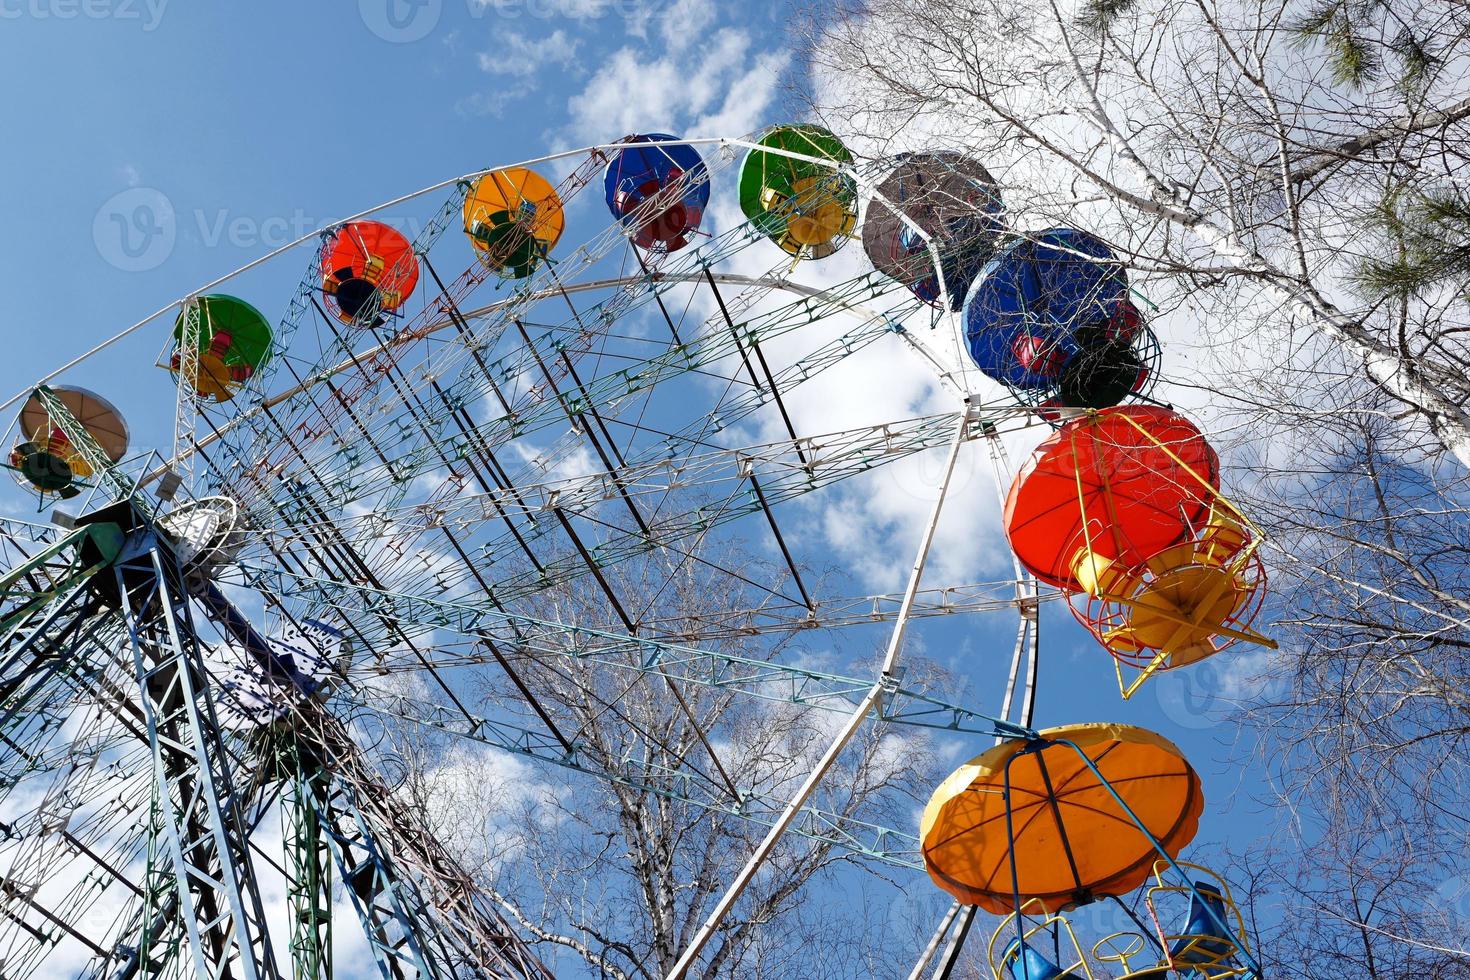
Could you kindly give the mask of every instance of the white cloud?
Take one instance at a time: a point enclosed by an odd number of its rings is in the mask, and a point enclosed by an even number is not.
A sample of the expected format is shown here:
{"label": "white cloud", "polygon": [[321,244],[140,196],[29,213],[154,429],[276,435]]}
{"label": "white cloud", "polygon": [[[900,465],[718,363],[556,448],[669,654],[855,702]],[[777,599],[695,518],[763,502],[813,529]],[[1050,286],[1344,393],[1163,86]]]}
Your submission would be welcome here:
{"label": "white cloud", "polygon": [[470,94],[456,102],[456,111],[462,115],[499,117],[512,105],[539,90],[541,77],[549,68],[567,71],[574,68],[582,41],[559,28],[548,35],[535,37],[516,31],[496,32],[494,47],[476,54],[477,65],[482,71],[496,79],[494,86],[488,90]]}
{"label": "white cloud", "polygon": [[713,24],[717,17],[717,10],[712,0],[675,0],[672,6],[659,20],[659,35],[670,49],[681,50],[695,41]]}
{"label": "white cloud", "polygon": [[554,11],[561,16],[580,20],[601,18],[605,13],[618,7],[616,0],[557,0],[551,6]]}
{"label": "white cloud", "polygon": [[459,100],[455,106],[456,112],[464,116],[489,116],[498,118],[513,104],[535,91],[536,86],[528,81],[512,85],[502,86],[488,92],[474,93]]}
{"label": "white cloud", "polygon": [[527,762],[500,749],[456,745],[425,778],[430,822],[442,840],[454,846],[468,867],[505,861],[523,851],[527,831],[526,812],[534,811],[536,830],[547,831],[563,820],[555,803],[567,792],[566,786],[546,779],[548,767]]}
{"label": "white cloud", "polygon": [[[752,57],[752,37],[745,31],[724,27],[711,32],[703,62],[695,62],[671,44],[669,52],[651,57],[644,51],[627,46],[611,55],[579,94],[568,100],[570,120],[564,135],[570,145],[593,143],[635,132],[667,131],[682,135],[742,135],[765,122],[790,53],[764,51]],[[690,4],[682,24],[701,24],[698,4]]]}
{"label": "white cloud", "polygon": [[1223,656],[1211,661],[1219,676],[1219,695],[1221,699],[1238,705],[1279,694],[1284,681],[1282,670],[1293,661],[1287,653],[1263,647],[1242,644],[1228,656]]}
{"label": "white cloud", "polygon": [[648,23],[663,4],[663,0],[469,0],[468,8],[471,17],[477,19],[489,17],[497,24],[540,21],[569,20],[580,25],[600,20],[609,14],[622,18],[626,34],[641,37],[645,36]]}
{"label": "white cloud", "polygon": [[476,57],[480,70],[493,75],[508,75],[516,77],[529,77],[551,66],[567,67],[573,62],[581,43],[579,39],[569,37],[564,30],[558,29],[551,34],[536,39],[517,32],[497,34],[497,46],[494,50],[480,52]]}
{"label": "white cloud", "polygon": [[523,0],[472,0],[473,13],[477,16],[489,13],[506,20],[513,20],[525,16],[541,19],[550,19],[560,17],[582,20],[598,18],[615,6],[617,0],[539,0],[533,4]]}

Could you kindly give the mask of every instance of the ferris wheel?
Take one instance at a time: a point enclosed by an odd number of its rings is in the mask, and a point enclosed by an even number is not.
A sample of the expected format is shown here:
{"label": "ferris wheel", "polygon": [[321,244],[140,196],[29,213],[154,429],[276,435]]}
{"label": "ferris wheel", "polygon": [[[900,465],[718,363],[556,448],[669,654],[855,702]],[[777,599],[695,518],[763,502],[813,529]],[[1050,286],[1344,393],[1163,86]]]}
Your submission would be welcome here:
{"label": "ferris wheel", "polygon": [[[1237,642],[1271,642],[1252,627],[1264,586],[1257,528],[1222,494],[1213,450],[1188,420],[1150,397],[1163,357],[1124,271],[1105,243],[1080,228],[1011,228],[999,184],[981,163],[949,150],[860,162],[831,131],[788,124],[745,138],[686,139],[655,133],[463,175],[393,202],[426,215],[410,233],[366,211],[266,258],[306,266],[278,321],[242,294],[259,262],[199,289],[16,396],[8,465],[38,518],[4,520],[0,706],[4,977],[331,977],[333,934],[357,929],[383,977],[551,977],[534,939],[500,910],[426,815],[401,800],[401,733],[421,730],[752,823],[761,837],[669,974],[684,977],[772,853],[789,837],[906,874],[926,870],[956,901],[913,973],[947,969],[977,908],[1006,916],[990,945],[996,978],[1091,977],[1099,964],[1120,963],[1130,977],[1259,975],[1226,884],[1180,859],[1204,806],[1198,776],[1166,738],[1124,726],[1033,727],[1040,604],[1065,601],[1114,659],[1125,698],[1158,671],[1186,667]],[[827,587],[820,546],[791,530],[798,509],[927,452],[944,459],[905,590],[879,595]],[[821,781],[858,730],[872,723],[993,736],[998,745],[943,783],[917,828],[822,805]],[[993,460],[1016,571],[1001,582],[930,583],[924,573],[957,458],[973,442]],[[963,705],[903,679],[904,631],[913,620],[994,612],[1017,628],[1009,669],[994,668],[1000,710]],[[556,678],[594,675],[651,687],[698,737],[685,749],[608,762],[590,751],[548,692]],[[795,788],[754,784],[702,706],[714,697],[837,713],[834,740]],[[951,402],[940,412],[816,429],[798,408],[856,356],[881,345],[926,366]],[[138,452],[115,395],[70,385],[66,373],[150,332],[161,344],[150,385],[173,425]],[[1069,906],[1133,893],[1157,925],[1083,949],[1063,914]],[[882,664],[865,677],[820,671],[783,653],[807,632],[880,639]],[[260,883],[266,865],[286,879],[290,935],[272,935]],[[803,275],[857,241],[872,268],[815,283]],[[1013,475],[1004,438],[1041,445]],[[264,852],[268,816],[279,815],[284,852]],[[1073,964],[1046,959],[1060,934],[1078,948]],[[609,724],[639,726],[607,697]]]}

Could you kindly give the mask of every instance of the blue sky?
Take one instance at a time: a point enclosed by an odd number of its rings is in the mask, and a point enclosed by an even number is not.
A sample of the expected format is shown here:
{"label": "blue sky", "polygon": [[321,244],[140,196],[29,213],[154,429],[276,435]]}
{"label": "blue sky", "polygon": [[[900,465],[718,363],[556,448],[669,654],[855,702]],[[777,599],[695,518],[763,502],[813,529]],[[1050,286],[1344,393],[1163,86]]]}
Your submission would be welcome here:
{"label": "blue sky", "polygon": [[[0,84],[5,88],[1,270],[7,304],[0,388],[6,397],[110,334],[311,229],[456,174],[643,130],[734,136],[789,116],[781,81],[796,74],[786,3],[721,5],[693,0],[268,0],[234,5],[134,0],[0,0]],[[1234,762],[1219,692],[1232,684],[1229,665],[1212,663],[1163,678],[1128,705],[1117,699],[1109,660],[1068,618],[1054,608],[1045,619],[1038,724],[1118,719],[1150,727],[1179,742],[1204,775],[1211,806],[1199,840],[1245,842],[1262,827],[1249,805],[1223,806],[1230,793],[1260,785]],[[165,335],[161,326],[66,378],[112,396],[141,430],[159,424],[172,402],[172,381],[150,365]],[[999,662],[1011,624],[945,620],[920,630],[927,651],[964,670],[967,660]],[[277,263],[248,280],[246,296],[270,316],[279,315],[310,255]],[[994,673],[975,672],[969,702],[988,710],[998,698]],[[912,551],[912,535],[895,534],[892,544],[891,581],[899,579]],[[971,509],[971,494],[995,495],[985,479],[971,479],[951,507]],[[950,553],[964,550],[960,525],[951,525]],[[955,756],[984,748],[971,739]]]}
{"label": "blue sky", "polygon": [[[596,138],[622,136],[607,107],[623,105],[625,117],[658,115],[665,126],[719,111],[744,70],[784,65],[778,10],[766,19],[742,11],[737,29],[692,19],[683,53],[668,44],[668,4],[658,0],[489,0],[373,0],[321,3],[262,2],[244,6],[134,0],[6,0],[0,7],[0,77],[9,93],[3,119],[10,148],[1,162],[7,227],[0,251],[13,331],[22,345],[0,368],[0,387],[12,392],[98,338],[306,230],[443,177],[568,146],[605,121]],[[641,115],[625,87],[652,74],[663,105]],[[753,99],[748,85],[736,101],[749,111],[775,97],[775,78],[766,72]],[[690,87],[701,76],[710,90],[707,103]]]}

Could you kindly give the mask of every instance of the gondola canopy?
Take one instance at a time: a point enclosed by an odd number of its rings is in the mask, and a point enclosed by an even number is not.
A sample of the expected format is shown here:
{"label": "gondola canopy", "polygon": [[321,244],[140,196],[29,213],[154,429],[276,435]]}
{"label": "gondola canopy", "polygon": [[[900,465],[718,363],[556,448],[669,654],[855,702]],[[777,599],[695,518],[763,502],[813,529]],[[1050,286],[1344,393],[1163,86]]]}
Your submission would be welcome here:
{"label": "gondola canopy", "polygon": [[1088,331],[1107,331],[1119,317],[1118,311],[1127,294],[1127,276],[1107,245],[1091,234],[1070,228],[1052,228],[1011,241],[983,266],[965,303],[965,331],[972,359],[984,374],[1005,384],[1021,388],[1047,388],[1062,382],[1066,370],[1088,343],[1102,338],[1089,336]]}
{"label": "gondola canopy", "polygon": [[340,320],[352,326],[376,327],[405,304],[416,288],[419,274],[418,262],[410,242],[398,231],[380,222],[363,220],[345,223],[327,236],[322,249],[320,264],[323,288],[329,306]]}
{"label": "gondola canopy", "polygon": [[[863,248],[877,269],[910,289],[920,298],[934,305],[941,301],[940,270],[951,309],[959,311],[976,276],[995,250],[1003,228],[1000,186],[981,163],[956,152],[904,154],[867,204],[862,225]],[[937,270],[929,244],[931,240],[940,261]],[[929,239],[919,234],[908,222],[917,225]]]}
{"label": "gondola canopy", "polygon": [[464,227],[479,260],[503,279],[516,279],[528,277],[546,260],[563,233],[565,220],[561,199],[549,182],[537,172],[524,168],[514,167],[488,173],[478,179],[468,193],[463,208]]}
{"label": "gondola canopy", "polygon": [[1003,915],[1033,901],[1051,912],[1134,890],[1148,879],[1159,856],[1156,844],[1173,858],[1194,838],[1205,803],[1199,777],[1177,747],[1160,735],[1126,724],[1076,724],[1042,731],[1038,740],[1014,739],[1000,744],[960,767],[938,787],[924,810],[921,827],[923,857],[931,879],[961,902]]}
{"label": "gondola canopy", "polygon": [[[187,304],[176,321],[173,333],[175,347],[168,368],[179,377],[179,382],[192,385],[197,396],[219,402],[229,401],[270,358],[273,333],[270,324],[260,312],[244,300],[223,294],[199,296]],[[193,339],[193,354],[187,357],[181,347],[186,335]]]}
{"label": "gondola canopy", "polygon": [[656,134],[628,136],[623,142],[631,145],[612,153],[604,174],[604,192],[608,207],[640,248],[672,252],[684,247],[698,228],[708,204],[711,190],[708,173],[700,154],[691,146],[674,142],[678,137]]}
{"label": "gondola canopy", "polygon": [[1007,539],[1023,565],[1044,582],[1072,591],[1087,591],[1083,578],[1099,565],[1098,559],[1126,567],[1139,565],[1162,549],[1179,542],[1205,520],[1218,487],[1218,461],[1215,453],[1196,427],[1180,414],[1161,406],[1131,405],[1107,409],[1070,421],[1040,445],[1013,479],[1003,512]]}
{"label": "gondola canopy", "polygon": [[[96,475],[98,467],[119,462],[127,451],[129,437],[127,425],[118,409],[100,395],[80,387],[56,385],[34,391],[23,405],[18,420],[19,440],[10,453],[9,464],[24,483],[41,494],[69,498],[79,494],[81,484]],[[58,406],[53,412],[52,401]]]}
{"label": "gondola canopy", "polygon": [[739,198],[742,211],[760,232],[774,241],[785,251],[800,258],[822,258],[838,250],[851,234],[856,223],[856,186],[851,176],[838,170],[836,165],[851,164],[853,157],[842,141],[826,129],[812,125],[789,125],[773,128],[759,140],[759,148],[751,150],[742,165],[739,182]]}

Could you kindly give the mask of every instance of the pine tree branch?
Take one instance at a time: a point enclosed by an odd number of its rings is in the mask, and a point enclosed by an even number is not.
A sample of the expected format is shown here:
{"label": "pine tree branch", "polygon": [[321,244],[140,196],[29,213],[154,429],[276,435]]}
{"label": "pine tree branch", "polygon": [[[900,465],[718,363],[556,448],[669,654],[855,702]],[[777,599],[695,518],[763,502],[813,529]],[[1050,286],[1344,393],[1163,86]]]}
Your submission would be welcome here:
{"label": "pine tree branch", "polygon": [[1220,257],[1239,262],[1239,272],[1259,279],[1287,305],[1310,322],[1318,332],[1339,342],[1362,363],[1367,374],[1380,388],[1417,412],[1448,451],[1464,466],[1470,469],[1470,412],[1445,389],[1450,380],[1431,363],[1414,363],[1374,336],[1363,321],[1343,313],[1310,283],[1285,273],[1218,220],[1189,203],[1183,189],[1159,174],[1141,157],[1104,108],[1094,82],[1083,67],[1072,44],[1068,23],[1054,0],[1050,5],[1078,86],[1086,97],[1085,103],[1074,106],[1078,116],[1095,127],[1116,156],[1143,183],[1147,193],[1136,193],[1113,181],[1092,176],[1089,168],[1080,168],[1105,191],[1145,213],[1179,224]]}

